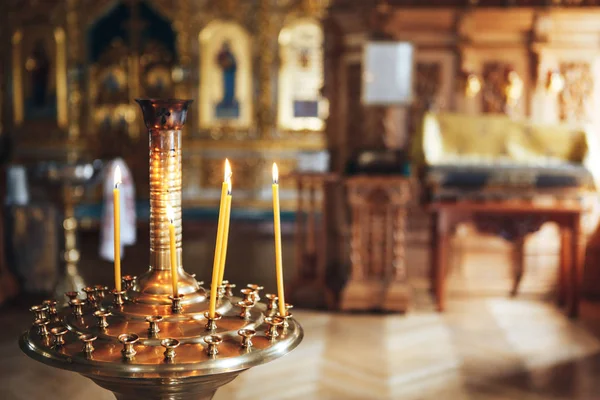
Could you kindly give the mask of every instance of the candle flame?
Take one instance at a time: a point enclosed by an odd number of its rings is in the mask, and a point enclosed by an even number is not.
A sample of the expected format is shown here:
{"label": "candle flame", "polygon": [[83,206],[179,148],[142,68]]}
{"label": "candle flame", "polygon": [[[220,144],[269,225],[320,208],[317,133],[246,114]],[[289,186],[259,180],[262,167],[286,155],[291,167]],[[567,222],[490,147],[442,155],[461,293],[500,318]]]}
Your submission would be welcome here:
{"label": "candle flame", "polygon": [[122,179],[120,166],[116,166],[114,173],[114,187],[116,188],[122,183]]}
{"label": "candle flame", "polygon": [[167,217],[171,224],[175,223],[174,222],[174,213],[173,208],[169,205],[167,205],[166,210]]}
{"label": "candle flame", "polygon": [[231,178],[232,174],[232,172],[230,164],[227,158],[226,158],[225,162],[224,175],[224,182],[226,182]]}
{"label": "candle flame", "polygon": [[276,184],[278,183],[279,177],[279,173],[278,168],[276,163],[273,163],[272,171],[273,183]]}
{"label": "candle flame", "polygon": [[227,185],[227,194],[230,195],[232,194],[232,185],[231,174],[227,179],[226,181]]}

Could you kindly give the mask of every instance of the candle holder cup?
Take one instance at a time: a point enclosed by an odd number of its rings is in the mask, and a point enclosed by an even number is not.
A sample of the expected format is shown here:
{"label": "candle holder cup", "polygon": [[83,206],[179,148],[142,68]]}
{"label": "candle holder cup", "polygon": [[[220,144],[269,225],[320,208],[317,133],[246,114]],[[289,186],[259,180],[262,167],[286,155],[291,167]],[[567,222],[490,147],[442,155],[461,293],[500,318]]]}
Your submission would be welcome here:
{"label": "candle holder cup", "polygon": [[222,337],[218,335],[212,334],[212,335],[205,336],[204,341],[207,345],[207,354],[212,357],[215,357],[219,352],[218,348],[219,346],[223,341]]}
{"label": "candle holder cup", "polygon": [[176,355],[175,350],[180,344],[179,340],[173,339],[163,339],[161,342],[161,346],[165,347],[165,352],[163,353],[165,362],[173,362],[174,359]]}
{"label": "candle holder cup", "polygon": [[218,300],[222,300],[225,297],[226,293],[226,288],[225,284],[221,284],[218,288],[217,297]]}
{"label": "candle holder cup", "polygon": [[138,342],[139,338],[137,334],[131,333],[126,334],[122,334],[117,338],[123,344],[123,348],[121,351],[122,355],[125,360],[132,360],[137,353],[134,347],[134,345]]}
{"label": "candle holder cup", "polygon": [[99,310],[98,310],[93,313],[94,316],[97,320],[97,327],[98,327],[103,330],[107,328],[109,325],[107,321],[107,317],[111,315],[112,315],[109,311]]}
{"label": "candle holder cup", "polygon": [[94,288],[95,289],[97,298],[101,301],[105,299],[106,295],[106,294],[109,290],[110,289],[106,286],[102,285],[95,285]]}
{"label": "candle holder cup", "polygon": [[111,293],[114,295],[113,304],[116,308],[120,308],[123,307],[124,303],[124,296],[126,292],[127,291],[114,289]]}
{"label": "candle holder cup", "polygon": [[146,321],[149,325],[148,332],[151,335],[155,335],[159,333],[160,329],[158,324],[163,320],[163,316],[154,315],[156,316],[150,316],[146,317]]}
{"label": "candle holder cup", "polygon": [[83,345],[82,351],[84,354],[85,358],[90,359],[92,358],[92,355],[95,349],[93,346],[93,342],[97,339],[97,336],[90,334],[83,334],[79,336],[79,339],[83,342],[84,346]]}
{"label": "candle holder cup", "polygon": [[50,331],[50,332],[54,338],[54,346],[57,347],[63,346],[65,344],[64,335],[68,334],[68,330],[66,327],[62,326],[57,326],[59,327],[53,327]]}
{"label": "candle holder cup", "polygon": [[228,282],[224,285],[225,287],[225,296],[230,298],[233,297],[233,290],[236,286],[236,285],[227,281]]}
{"label": "candle holder cup", "polygon": [[260,301],[260,290],[261,292],[264,288],[265,287],[255,284],[248,284],[247,287],[248,288],[252,290],[253,292],[252,297],[253,295],[253,301],[256,303]]}
{"label": "candle holder cup", "polygon": [[253,329],[247,328],[242,329],[238,330],[238,335],[242,337],[241,343],[241,347],[246,349],[250,349],[253,345],[252,341],[252,337],[256,335],[256,331]]}
{"label": "candle holder cup", "polygon": [[217,328],[216,321],[219,321],[222,317],[222,315],[217,312],[216,311],[213,318],[212,316],[211,318],[209,310],[204,313],[204,317],[205,317],[207,321],[205,327],[206,331],[215,331]]}
{"label": "candle holder cup", "polygon": [[34,325],[36,326],[37,330],[37,334],[41,337],[47,337],[49,333],[48,328],[49,320],[47,319],[38,319],[34,321]]}
{"label": "candle holder cup", "polygon": [[251,302],[254,302],[255,296],[255,294],[253,290],[248,288],[244,288],[240,290],[240,292],[243,296],[244,294],[244,300]]}
{"label": "candle holder cup", "polygon": [[273,294],[267,294],[264,296],[268,299],[266,316],[273,316],[276,314],[277,310],[277,302],[278,298],[277,295]]}
{"label": "candle holder cup", "polygon": [[35,305],[31,307],[30,306],[30,310],[34,315],[34,320],[40,320],[47,319],[49,307],[46,305]]}
{"label": "candle holder cup", "polygon": [[72,300],[71,300],[69,304],[71,306],[73,314],[76,317],[82,317],[83,313],[83,308],[87,301],[76,298]]}
{"label": "candle holder cup", "polygon": [[182,303],[184,296],[183,294],[180,294],[176,296],[168,296],[172,303],[171,308],[171,309],[174,314],[180,313],[183,310]]}
{"label": "candle holder cup", "polygon": [[67,297],[69,302],[70,302],[75,299],[78,298],[78,293],[74,291],[67,291],[69,292],[65,292],[65,296]]}
{"label": "candle holder cup", "polygon": [[266,337],[272,340],[275,340],[279,335],[278,328],[283,325],[284,320],[280,317],[277,316],[273,317],[266,317],[264,322],[268,325],[268,329],[265,333]]}
{"label": "candle holder cup", "polygon": [[282,327],[286,330],[289,326],[289,320],[293,317],[291,312],[289,310],[293,309],[293,304],[286,303],[285,305],[286,313],[283,317],[279,311],[277,315],[283,319],[283,322]]}
{"label": "candle holder cup", "polygon": [[50,317],[55,316],[58,314],[56,306],[57,306],[57,301],[49,299],[50,300],[44,300],[42,303],[42,305],[48,307],[48,314]]}
{"label": "candle holder cup", "polygon": [[237,304],[241,309],[241,311],[239,315],[241,319],[249,319],[251,316],[250,310],[255,304],[254,302],[247,300],[242,300],[237,303]]}
{"label": "candle holder cup", "polygon": [[85,293],[86,297],[86,300],[91,304],[95,303],[96,299],[96,292],[97,292],[95,287],[87,286],[82,289],[82,292]]}

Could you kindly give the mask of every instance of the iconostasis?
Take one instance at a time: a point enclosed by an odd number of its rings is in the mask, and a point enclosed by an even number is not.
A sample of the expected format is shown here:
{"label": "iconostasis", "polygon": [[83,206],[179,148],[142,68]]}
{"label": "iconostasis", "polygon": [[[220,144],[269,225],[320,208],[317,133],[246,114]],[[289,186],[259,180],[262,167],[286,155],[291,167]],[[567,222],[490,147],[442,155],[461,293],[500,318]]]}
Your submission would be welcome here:
{"label": "iconostasis", "polygon": [[[328,2],[315,0],[261,0],[240,2],[233,0],[168,1],[164,0],[49,0],[24,7],[17,1],[3,2],[0,35],[3,53],[11,56],[8,65],[3,65],[0,92],[4,124],[16,140],[17,160],[27,162],[50,158],[123,157],[132,170],[140,193],[147,192],[147,158],[145,129],[133,101],[136,97],[167,98],[191,98],[195,100],[184,133],[184,202],[191,206],[214,205],[220,191],[224,158],[229,157],[234,173],[234,186],[239,205],[254,208],[268,207],[270,203],[270,167],[276,160],[283,176],[305,165],[327,169],[326,140],[323,133],[329,105],[322,95],[324,77],[323,54],[324,35],[321,23]],[[288,208],[294,205],[294,189],[289,180],[282,179],[282,205]]]}

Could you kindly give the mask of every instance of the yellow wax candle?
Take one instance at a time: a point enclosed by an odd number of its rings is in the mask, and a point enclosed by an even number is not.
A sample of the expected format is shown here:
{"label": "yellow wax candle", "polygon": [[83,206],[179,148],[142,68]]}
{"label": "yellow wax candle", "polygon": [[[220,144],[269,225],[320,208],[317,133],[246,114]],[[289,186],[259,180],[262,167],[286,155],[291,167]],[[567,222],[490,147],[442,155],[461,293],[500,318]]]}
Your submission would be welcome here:
{"label": "yellow wax candle", "polygon": [[276,163],[273,163],[273,170],[272,168],[273,180],[272,188],[273,196],[274,230],[275,248],[276,275],[277,283],[279,308],[279,312],[282,317],[287,315],[287,312],[285,304],[284,285],[282,263],[281,227],[280,218],[280,212],[279,189],[278,181],[279,177],[278,169]]}
{"label": "yellow wax candle", "polygon": [[228,239],[230,223],[231,208],[232,196],[232,188],[231,179],[228,179],[228,190],[226,198],[224,222],[224,227],[220,260],[219,276],[218,285],[222,285],[224,275],[227,253],[228,243]]}
{"label": "yellow wax candle", "polygon": [[221,194],[219,212],[218,225],[214,258],[212,276],[209,309],[209,314],[210,318],[214,318],[216,310],[216,304],[218,288],[219,268],[222,246],[224,220],[225,214],[225,206],[228,188],[227,182],[231,175],[231,169],[228,161],[226,158],[225,165],[225,175]]}
{"label": "yellow wax candle", "polygon": [[118,165],[115,169],[114,176],[113,203],[114,225],[114,268],[115,288],[117,291],[121,291],[121,271],[120,248],[120,191],[118,187],[122,180],[120,167]]}
{"label": "yellow wax candle", "polygon": [[177,264],[176,241],[176,235],[174,221],[174,214],[173,209],[169,206],[167,206],[167,217],[169,221],[170,252],[170,259],[171,273],[173,294],[174,298],[178,296],[178,271]]}

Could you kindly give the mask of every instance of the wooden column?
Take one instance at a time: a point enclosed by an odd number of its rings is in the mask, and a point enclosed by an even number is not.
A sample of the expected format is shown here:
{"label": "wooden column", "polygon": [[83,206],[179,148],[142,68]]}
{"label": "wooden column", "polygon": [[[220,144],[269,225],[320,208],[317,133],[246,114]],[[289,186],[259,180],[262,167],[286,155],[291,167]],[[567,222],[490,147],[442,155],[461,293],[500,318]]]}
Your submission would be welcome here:
{"label": "wooden column", "polygon": [[81,10],[80,8],[81,2],[77,0],[67,0],[67,76],[68,98],[68,137],[70,141],[76,141],[80,136],[80,128],[82,120],[82,97],[84,96],[81,86],[81,80],[83,75],[82,42],[83,41],[79,16]]}
{"label": "wooden column", "polygon": [[259,28],[257,32],[257,42],[260,49],[258,61],[258,76],[259,94],[257,111],[257,119],[256,123],[259,134],[262,138],[270,137],[274,121],[272,110],[273,106],[272,93],[272,81],[274,53],[272,40],[273,36],[271,6],[271,0],[259,0],[258,5],[258,14],[257,16]]}

